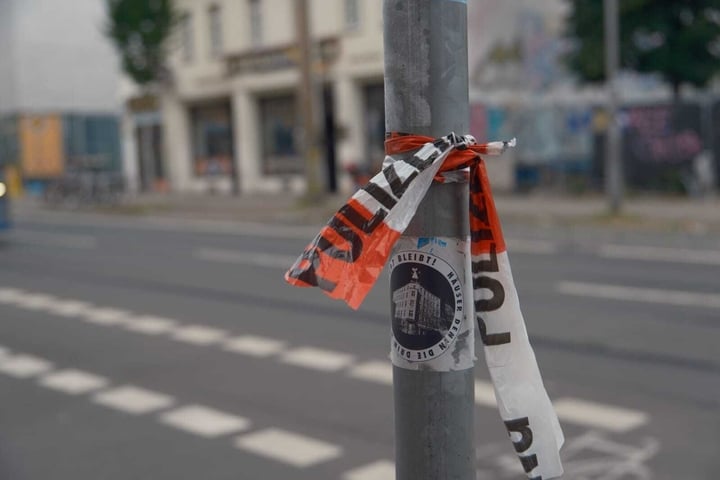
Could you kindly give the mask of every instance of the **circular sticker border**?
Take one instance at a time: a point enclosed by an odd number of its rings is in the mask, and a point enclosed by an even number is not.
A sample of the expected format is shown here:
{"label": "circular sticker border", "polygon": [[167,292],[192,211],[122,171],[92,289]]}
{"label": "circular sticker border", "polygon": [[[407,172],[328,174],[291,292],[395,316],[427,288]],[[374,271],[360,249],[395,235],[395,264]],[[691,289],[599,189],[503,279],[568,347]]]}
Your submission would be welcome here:
{"label": "circular sticker border", "polygon": [[[456,340],[464,319],[464,288],[459,275],[450,263],[436,254],[415,250],[407,250],[393,254],[390,264],[390,275],[392,279],[392,273],[398,265],[412,263],[429,267],[440,273],[447,282],[454,294],[453,298],[454,315],[449,329],[439,342],[428,348],[417,350],[404,347],[396,338],[393,330],[392,337],[392,346],[395,355],[408,362],[427,362],[441,357]],[[458,281],[458,286],[454,288],[448,276],[451,272]],[[424,256],[427,261],[418,261],[418,256]],[[442,268],[437,268],[439,263]],[[463,300],[458,303],[458,298]],[[394,322],[394,318],[390,320]]]}

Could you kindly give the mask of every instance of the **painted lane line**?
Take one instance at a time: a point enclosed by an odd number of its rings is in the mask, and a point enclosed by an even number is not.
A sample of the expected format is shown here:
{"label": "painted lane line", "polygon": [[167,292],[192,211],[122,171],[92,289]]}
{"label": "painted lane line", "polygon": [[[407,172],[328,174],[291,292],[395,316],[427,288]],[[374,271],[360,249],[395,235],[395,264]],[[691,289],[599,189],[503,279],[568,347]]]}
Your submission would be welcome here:
{"label": "painted lane line", "polygon": [[557,253],[559,249],[557,244],[553,242],[541,240],[520,239],[516,238],[510,238],[507,242],[507,251],[511,254],[515,253],[528,254],[548,255]]}
{"label": "painted lane line", "polygon": [[562,398],[553,403],[559,420],[591,427],[600,428],[619,433],[627,432],[647,423],[649,418],[645,412],[571,398]]}
{"label": "painted lane line", "polygon": [[288,351],[280,357],[283,363],[326,372],[337,371],[347,367],[354,362],[353,356],[345,353],[311,347],[301,347]]}
{"label": "painted lane line", "polygon": [[168,333],[176,327],[177,323],[175,320],[154,316],[147,315],[143,316],[135,317],[122,325],[126,329],[134,332],[149,335],[156,335]]}
{"label": "painted lane line", "polygon": [[268,357],[276,354],[282,351],[287,346],[285,342],[270,338],[250,335],[244,335],[237,337],[231,338],[225,341],[223,348],[224,350],[256,357]]}
{"label": "painted lane line", "polygon": [[475,401],[476,404],[491,407],[496,407],[497,403],[495,395],[495,391],[493,385],[489,382],[478,380],[476,380],[474,385]]}
{"label": "painted lane line", "polygon": [[271,254],[260,252],[253,252],[204,248],[199,248],[193,252],[193,257],[201,260],[226,263],[231,263],[263,267],[286,269],[290,268],[296,262],[297,257],[282,255]]}
{"label": "painted lane line", "polygon": [[12,233],[12,237],[20,243],[28,245],[41,246],[53,246],[80,249],[93,249],[97,247],[97,238],[87,235],[60,234],[17,229]]}
{"label": "painted lane line", "polygon": [[219,342],[221,340],[227,335],[226,331],[201,325],[188,325],[174,330],[170,337],[176,340],[195,345],[208,345]]}
{"label": "painted lane line", "polygon": [[51,295],[30,293],[20,297],[16,300],[15,305],[20,308],[34,311],[47,309],[53,304],[57,302],[57,298]]}
{"label": "painted lane line", "polygon": [[44,375],[40,380],[39,384],[48,388],[73,395],[83,394],[104,388],[109,384],[108,380],[104,378],[84,371],[73,369],[68,369]]}
{"label": "painted lane line", "polygon": [[0,358],[0,372],[18,378],[29,378],[52,370],[52,363],[45,359],[31,355],[19,354],[17,355]]}
{"label": "painted lane line", "polygon": [[342,477],[343,480],[395,480],[395,466],[394,462],[387,460],[380,460],[362,467],[351,470],[345,473]]}
{"label": "painted lane line", "polygon": [[678,306],[712,308],[720,308],[720,295],[673,290],[668,290],[592,283],[563,281],[557,284],[557,289],[561,294],[617,300],[662,304]]}
{"label": "painted lane line", "polygon": [[101,392],[97,394],[93,397],[93,402],[128,413],[139,415],[155,411],[169,407],[174,403],[174,399],[170,396],[148,390],[130,385],[127,385],[113,389]]}
{"label": "painted lane line", "polygon": [[355,366],[350,369],[348,375],[353,378],[377,383],[387,385],[392,385],[393,381],[393,368],[390,361],[369,361]]}
{"label": "painted lane line", "polygon": [[297,467],[303,468],[331,460],[340,456],[343,451],[339,446],[280,429],[272,428],[235,438],[235,446],[240,449],[284,463]]}
{"label": "painted lane line", "polygon": [[15,303],[21,298],[28,294],[22,290],[13,288],[0,288],[0,303]]}
{"label": "painted lane line", "polygon": [[73,300],[60,300],[48,306],[47,311],[53,314],[65,317],[70,317],[81,316],[85,314],[90,310],[94,308],[90,303]]}
{"label": "painted lane line", "polygon": [[654,261],[710,265],[720,265],[720,251],[708,250],[698,250],[682,248],[657,247],[643,246],[633,246],[609,244],[601,247],[599,251],[600,256],[608,258],[648,261]]}
{"label": "painted lane line", "polygon": [[10,354],[10,350],[7,348],[1,345],[0,346],[0,360],[9,356]]}
{"label": "painted lane line", "polygon": [[250,426],[250,421],[245,418],[232,415],[210,408],[198,405],[189,405],[165,413],[160,416],[160,421],[175,428],[207,438],[211,438],[247,430]]}
{"label": "painted lane line", "polygon": [[95,308],[85,311],[83,315],[85,320],[90,323],[107,326],[120,324],[126,321],[132,314],[125,310],[113,308],[99,307],[100,308]]}

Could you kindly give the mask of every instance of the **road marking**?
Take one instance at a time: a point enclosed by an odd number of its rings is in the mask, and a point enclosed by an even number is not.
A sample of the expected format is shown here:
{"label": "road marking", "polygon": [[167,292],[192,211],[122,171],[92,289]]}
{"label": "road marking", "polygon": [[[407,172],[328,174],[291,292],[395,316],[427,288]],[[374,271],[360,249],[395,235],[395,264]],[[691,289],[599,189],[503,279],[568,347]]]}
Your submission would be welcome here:
{"label": "road marking", "polygon": [[286,343],[275,339],[265,337],[249,335],[240,336],[228,339],[224,343],[223,349],[229,351],[259,357],[266,357],[277,354],[285,347]]}
{"label": "road marking", "polygon": [[494,388],[492,384],[484,381],[476,380],[474,385],[475,401],[476,404],[485,406],[494,407],[497,405]]}
{"label": "road marking", "polygon": [[22,290],[13,288],[0,288],[0,303],[15,303],[21,298],[28,294]]}
{"label": "road marking", "polygon": [[174,403],[173,397],[130,385],[126,385],[113,389],[98,393],[93,398],[93,402],[131,414],[143,414],[162,409],[168,407]]}
{"label": "road marking", "polygon": [[7,357],[10,353],[10,350],[7,348],[1,345],[0,346],[0,360]]}
{"label": "road marking", "polygon": [[154,316],[146,315],[144,316],[134,317],[122,325],[126,329],[134,332],[149,335],[157,335],[166,333],[174,329],[177,324],[175,320]]}
{"label": "road marking", "polygon": [[52,369],[52,363],[42,358],[30,355],[19,354],[17,355],[0,358],[0,372],[10,375],[17,378],[29,378],[46,372]]}
{"label": "road marking", "polygon": [[57,301],[55,296],[43,294],[27,294],[17,298],[15,304],[16,306],[30,310],[42,310],[47,308]]}
{"label": "road marking", "polygon": [[381,460],[346,472],[343,476],[343,480],[395,480],[395,464],[391,461],[385,460]]}
{"label": "road marking", "polygon": [[107,308],[101,307],[99,308],[94,308],[86,310],[83,315],[87,322],[100,325],[116,325],[122,323],[128,319],[132,314],[125,310],[113,308]]}
{"label": "road marking", "polygon": [[252,252],[232,250],[227,250],[204,248],[199,248],[192,253],[194,257],[202,260],[226,263],[228,262],[246,265],[284,269],[290,268],[295,262],[297,257],[291,256],[271,254],[260,252]]}
{"label": "road marking", "polygon": [[342,450],[339,446],[280,429],[272,428],[235,438],[235,447],[297,467],[303,468],[334,459],[341,455]]}
{"label": "road marking", "polygon": [[177,329],[172,333],[171,337],[176,340],[196,345],[209,345],[218,342],[227,335],[226,331],[201,325],[188,325]]}
{"label": "road marking", "polygon": [[594,297],[615,300],[642,302],[682,306],[710,308],[720,308],[720,295],[673,290],[656,289],[581,282],[562,281],[557,284],[557,290],[561,293],[569,295]]}
{"label": "road marking", "polygon": [[392,385],[393,381],[393,369],[391,363],[388,361],[369,361],[355,366],[349,370],[348,375],[353,378],[364,380],[387,385]]}
{"label": "road marking", "polygon": [[107,379],[90,373],[74,369],[69,369],[51,373],[42,377],[39,382],[42,386],[69,394],[76,395],[83,394],[106,387],[109,383]]}
{"label": "road marking", "polygon": [[248,429],[250,425],[250,421],[242,417],[232,415],[210,408],[198,405],[189,405],[165,413],[161,415],[160,420],[163,423],[188,432],[207,438],[211,438],[242,431]]}
{"label": "road marking", "polygon": [[353,356],[340,352],[309,347],[301,347],[289,351],[281,356],[281,362],[303,367],[327,372],[340,370],[350,365],[353,361]]}
{"label": "road marking", "polygon": [[507,250],[509,254],[515,253],[532,254],[554,254],[558,252],[558,245],[553,242],[541,240],[533,240],[527,239],[509,238],[507,241]]}
{"label": "road marking", "polygon": [[49,305],[47,309],[50,313],[65,317],[71,317],[83,315],[95,307],[86,302],[71,300],[61,300],[53,303],[54,304]]}
{"label": "road marking", "polygon": [[38,246],[55,246],[68,248],[85,249],[93,249],[97,247],[97,238],[87,235],[62,234],[42,232],[38,231],[22,230],[19,229],[12,232],[12,237],[20,243]]}
{"label": "road marking", "polygon": [[645,246],[633,246],[609,244],[601,247],[598,254],[603,257],[647,261],[658,261],[710,265],[720,265],[720,251],[708,250],[698,250],[682,248],[655,247]]}
{"label": "road marking", "polygon": [[559,419],[577,424],[604,429],[619,433],[627,432],[648,422],[649,417],[645,412],[586,401],[573,398],[562,398],[553,403]]}

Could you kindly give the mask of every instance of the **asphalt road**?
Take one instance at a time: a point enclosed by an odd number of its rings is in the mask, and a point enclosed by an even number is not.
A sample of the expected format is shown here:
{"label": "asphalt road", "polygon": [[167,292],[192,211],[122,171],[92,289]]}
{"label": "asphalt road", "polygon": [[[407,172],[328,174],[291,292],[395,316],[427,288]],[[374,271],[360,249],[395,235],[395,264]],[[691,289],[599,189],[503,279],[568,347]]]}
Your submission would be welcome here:
{"label": "asphalt road", "polygon": [[[313,290],[291,288],[282,281],[282,274],[317,229],[64,214],[35,214],[17,221],[17,229],[0,240],[0,478],[4,480],[69,479],[245,479],[382,480],[394,478],[387,279],[383,278],[357,313]],[[509,252],[527,325],[549,393],[555,403],[567,438],[563,453],[567,479],[577,480],[675,479],[715,479],[720,468],[720,274],[720,241],[717,237],[542,229],[511,225],[506,228]],[[476,434],[478,479],[525,478],[492,401],[483,360],[477,364]]]}

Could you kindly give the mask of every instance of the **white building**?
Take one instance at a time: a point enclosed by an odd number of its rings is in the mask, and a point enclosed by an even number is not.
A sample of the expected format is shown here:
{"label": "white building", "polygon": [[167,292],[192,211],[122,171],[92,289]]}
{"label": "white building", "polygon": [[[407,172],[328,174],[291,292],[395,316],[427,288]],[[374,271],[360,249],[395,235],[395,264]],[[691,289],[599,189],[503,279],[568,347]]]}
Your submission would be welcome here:
{"label": "white building", "polygon": [[[297,62],[294,2],[283,0],[175,0],[182,17],[169,63],[173,79],[172,87],[147,95],[128,84],[122,86],[127,108],[124,131],[127,175],[139,180],[137,187],[142,190],[165,189],[188,192],[231,191],[235,187],[241,193],[303,191],[303,162],[295,146],[297,118],[296,92],[300,77]],[[324,119],[331,137],[324,156],[326,170],[334,171],[346,187],[350,181],[343,173],[350,165],[378,165],[383,156],[384,121],[382,0],[309,0],[312,37],[320,59],[315,65],[324,101]],[[527,53],[543,55],[558,51],[548,38],[557,32],[558,19],[563,12],[561,0],[481,0],[469,2],[471,97],[485,101],[487,83],[497,76],[491,53],[506,44],[522,42]],[[511,162],[504,162],[492,167],[505,185],[510,179]],[[533,38],[523,37],[517,29],[531,24]],[[538,83],[554,79],[536,76]],[[524,68],[532,70],[533,65],[526,60]],[[522,71],[517,78],[529,78]]]}
{"label": "white building", "polygon": [[[297,117],[296,93],[299,80],[293,3],[286,0],[178,0],[176,4],[182,19],[169,63],[173,78],[173,88],[161,90],[157,96],[142,95],[130,84],[123,87],[128,109],[124,131],[128,176],[140,179],[139,188],[148,190],[167,187],[184,192],[231,191],[234,184],[241,193],[277,192],[289,189],[299,192],[303,189],[303,161],[295,145]],[[370,158],[382,161],[383,114],[382,0],[352,0],[344,1],[310,0],[311,36],[322,60],[314,66],[326,105],[322,117],[336,135],[336,142],[327,142],[329,150],[323,157],[334,159],[332,167],[339,173],[348,164],[367,164]]]}

